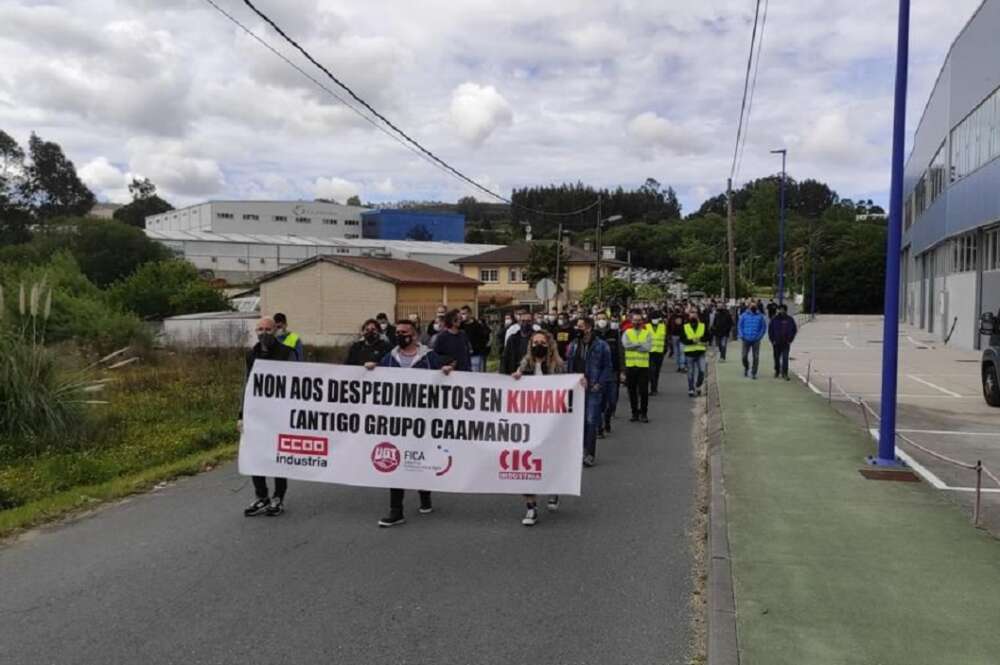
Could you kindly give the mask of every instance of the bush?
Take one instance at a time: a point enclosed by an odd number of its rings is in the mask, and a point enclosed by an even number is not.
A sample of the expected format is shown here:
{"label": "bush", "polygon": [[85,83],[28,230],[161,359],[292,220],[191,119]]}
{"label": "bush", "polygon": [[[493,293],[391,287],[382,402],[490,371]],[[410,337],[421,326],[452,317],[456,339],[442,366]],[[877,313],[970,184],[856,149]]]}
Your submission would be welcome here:
{"label": "bush", "polygon": [[598,302],[598,285],[596,281],[591,283],[584,291],[581,297],[581,302],[586,306],[597,304],[613,303],[626,304],[634,297],[635,293],[634,287],[627,282],[613,277],[605,277],[601,282],[601,294],[604,302]]}
{"label": "bush", "polygon": [[182,314],[232,309],[225,297],[200,279],[196,270],[190,263],[176,259],[145,263],[132,275],[114,285],[110,290],[110,296],[116,304],[144,318],[161,318]]}
{"label": "bush", "polygon": [[117,221],[87,219],[77,222],[71,249],[84,275],[99,287],[105,287],[130,275],[145,263],[164,260],[173,256],[168,248],[148,238],[142,230]]}

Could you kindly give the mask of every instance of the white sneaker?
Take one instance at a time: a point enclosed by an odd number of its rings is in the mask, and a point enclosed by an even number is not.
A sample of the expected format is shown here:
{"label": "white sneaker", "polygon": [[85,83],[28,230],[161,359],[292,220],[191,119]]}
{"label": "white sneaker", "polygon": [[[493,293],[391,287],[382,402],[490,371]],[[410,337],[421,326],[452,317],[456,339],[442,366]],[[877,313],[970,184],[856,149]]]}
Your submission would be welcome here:
{"label": "white sneaker", "polygon": [[559,496],[554,495],[550,496],[547,502],[547,509],[551,512],[555,512],[559,510],[560,502]]}
{"label": "white sneaker", "polygon": [[538,520],[537,511],[537,507],[529,507],[526,512],[525,516],[522,520],[522,525],[527,526],[534,526]]}

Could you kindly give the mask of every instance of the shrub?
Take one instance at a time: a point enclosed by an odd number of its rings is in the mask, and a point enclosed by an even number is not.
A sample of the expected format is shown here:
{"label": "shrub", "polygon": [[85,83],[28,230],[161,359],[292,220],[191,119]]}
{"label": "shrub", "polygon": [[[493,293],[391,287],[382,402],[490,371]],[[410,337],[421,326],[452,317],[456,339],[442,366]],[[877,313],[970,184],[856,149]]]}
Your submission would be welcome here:
{"label": "shrub", "polygon": [[187,262],[176,259],[148,263],[137,269],[135,273],[114,285],[110,291],[110,296],[114,302],[144,318],[161,318],[182,314],[230,309],[228,302],[223,295],[201,280],[195,268]]}

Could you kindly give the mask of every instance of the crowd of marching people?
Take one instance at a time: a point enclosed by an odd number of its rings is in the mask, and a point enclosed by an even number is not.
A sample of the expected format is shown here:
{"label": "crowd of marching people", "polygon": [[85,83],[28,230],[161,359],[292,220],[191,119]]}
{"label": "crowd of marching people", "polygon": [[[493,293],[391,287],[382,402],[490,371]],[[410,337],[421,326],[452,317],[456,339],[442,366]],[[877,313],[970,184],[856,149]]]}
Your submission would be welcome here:
{"label": "crowd of marching people", "polygon": [[[787,314],[787,306],[747,298],[731,309],[716,301],[681,300],[625,310],[618,306],[585,308],[578,305],[545,313],[519,309],[491,323],[480,319],[468,305],[456,310],[438,306],[434,320],[425,325],[416,313],[393,322],[384,312],[363,322],[358,339],[350,346],[344,364],[357,366],[418,369],[445,372],[486,372],[495,356],[497,372],[528,382],[531,376],[566,373],[578,375],[585,391],[584,434],[581,449],[583,467],[592,467],[597,461],[597,441],[611,435],[622,385],[627,393],[631,422],[649,423],[649,400],[659,392],[663,362],[671,360],[678,373],[685,373],[689,398],[701,396],[707,372],[706,352],[715,346],[719,362],[726,362],[728,344],[733,334],[741,342],[744,377],[757,379],[761,340],[767,334],[774,350],[775,377],[788,380],[789,350],[797,331],[794,319]],[[246,374],[249,378],[255,359],[302,361],[302,339],[290,330],[284,313],[262,318],[256,327],[257,342],[247,353]],[[283,513],[287,479],[274,478],[274,492],[270,495],[265,477],[254,476],[255,501],[244,510],[245,516],[278,515]],[[390,489],[389,513],[378,522],[382,528],[404,524],[404,489]],[[538,497],[527,495],[522,525],[533,526],[539,521]],[[433,513],[431,492],[420,491],[419,513]],[[559,496],[549,496],[545,506],[550,513],[559,510]]]}

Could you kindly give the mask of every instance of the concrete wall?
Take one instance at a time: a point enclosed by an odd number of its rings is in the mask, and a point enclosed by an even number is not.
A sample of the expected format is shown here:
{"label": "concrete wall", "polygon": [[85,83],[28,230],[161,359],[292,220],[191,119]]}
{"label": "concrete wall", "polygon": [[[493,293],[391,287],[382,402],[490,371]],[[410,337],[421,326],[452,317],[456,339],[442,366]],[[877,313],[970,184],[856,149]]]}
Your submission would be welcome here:
{"label": "concrete wall", "polygon": [[977,333],[979,313],[975,311],[976,295],[976,272],[966,272],[958,274],[949,275],[947,279],[947,289],[948,297],[947,330],[942,331],[945,337],[951,329],[954,321],[957,318],[952,336],[949,342],[949,346],[969,350],[973,349]]}
{"label": "concrete wall", "polygon": [[397,290],[393,284],[330,263],[318,263],[261,284],[261,310],[265,315],[281,311],[289,317],[289,328],[302,335],[305,344],[332,345],[348,343],[356,339],[361,322],[381,311],[393,312]]}
{"label": "concrete wall", "polygon": [[243,318],[206,319],[188,318],[168,318],[163,323],[163,339],[168,345],[197,348],[226,348],[249,347],[253,343],[256,323],[259,317],[255,312]]}

